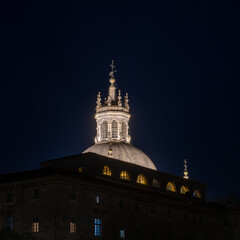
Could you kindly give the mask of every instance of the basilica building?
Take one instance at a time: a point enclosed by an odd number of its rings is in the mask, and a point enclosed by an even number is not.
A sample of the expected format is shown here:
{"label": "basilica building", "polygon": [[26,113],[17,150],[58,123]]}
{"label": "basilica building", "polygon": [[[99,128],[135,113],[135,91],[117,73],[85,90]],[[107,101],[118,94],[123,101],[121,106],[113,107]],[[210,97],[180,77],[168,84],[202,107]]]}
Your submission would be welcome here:
{"label": "basilica building", "polygon": [[34,238],[40,240],[115,240],[119,239],[136,240],[203,240],[213,239],[224,240],[240,240],[240,211],[239,207],[206,201],[206,184],[189,179],[186,160],[184,166],[182,177],[159,171],[151,160],[144,152],[132,145],[129,132],[130,110],[128,94],[123,94],[115,87],[115,67],[112,62],[110,75],[108,96],[103,100],[99,91],[97,95],[95,120],[96,118],[96,129],[95,144],[79,154],[41,162],[41,168],[29,171],[0,175],[0,228],[7,227],[20,233],[31,232]]}

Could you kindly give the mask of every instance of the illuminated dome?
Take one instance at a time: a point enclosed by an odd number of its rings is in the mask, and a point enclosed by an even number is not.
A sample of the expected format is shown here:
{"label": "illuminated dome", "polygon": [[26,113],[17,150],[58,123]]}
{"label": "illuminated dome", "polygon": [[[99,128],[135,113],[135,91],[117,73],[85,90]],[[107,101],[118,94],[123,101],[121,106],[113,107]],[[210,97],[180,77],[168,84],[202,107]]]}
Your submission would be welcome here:
{"label": "illuminated dome", "polygon": [[139,149],[127,143],[121,142],[114,142],[108,143],[110,142],[107,142],[103,143],[99,143],[92,146],[84,151],[83,153],[87,153],[89,152],[98,154],[104,156],[109,157],[109,153],[110,154],[112,158],[118,159],[126,162],[139,165],[148,168],[156,170],[155,166],[148,156]]}
{"label": "illuminated dome", "polygon": [[96,129],[95,145],[94,145],[83,152],[84,153],[92,152],[103,156],[110,157],[124,161],[130,163],[139,165],[148,168],[156,170],[156,168],[151,160],[140,150],[136,148],[131,145],[131,137],[129,134],[129,121],[131,116],[129,112],[130,107],[129,104],[128,94],[126,93],[123,99],[120,89],[117,96],[116,91],[114,72],[116,72],[113,62],[111,63],[112,70],[109,75],[110,79],[109,80],[110,84],[108,92],[108,97],[102,101],[100,91],[97,95],[96,108],[96,112],[95,117],[97,126]]}

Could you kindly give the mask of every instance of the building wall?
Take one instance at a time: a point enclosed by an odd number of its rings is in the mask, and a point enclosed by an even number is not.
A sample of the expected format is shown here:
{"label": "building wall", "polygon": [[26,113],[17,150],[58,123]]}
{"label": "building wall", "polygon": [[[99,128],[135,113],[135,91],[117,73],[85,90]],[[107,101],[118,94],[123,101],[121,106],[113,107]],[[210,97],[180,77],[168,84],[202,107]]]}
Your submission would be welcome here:
{"label": "building wall", "polygon": [[[119,239],[120,230],[125,230],[126,239],[144,239],[161,239],[165,240],[176,239],[180,240],[183,239],[217,239],[228,240],[240,239],[239,231],[239,210],[229,207],[218,205],[212,205],[202,201],[197,201],[191,198],[178,198],[176,193],[169,194],[165,194],[151,188],[139,185],[131,185],[122,181],[117,183],[109,177],[78,178],[69,176],[55,175],[54,176],[42,179],[28,180],[9,183],[2,183],[0,187],[0,227],[5,226],[6,222],[6,217],[13,216],[13,228],[20,233],[32,231],[32,222],[34,218],[39,218],[39,233],[32,234],[38,239],[52,240],[99,239],[109,240],[115,239]],[[98,218],[102,220],[102,238],[94,237],[94,218]],[[76,222],[76,233],[70,233],[70,220]],[[11,192],[14,199],[10,202],[6,202],[6,195]],[[39,192],[39,197],[33,200],[33,195],[36,188]],[[96,195],[100,197],[100,203],[96,203],[95,199]]]}

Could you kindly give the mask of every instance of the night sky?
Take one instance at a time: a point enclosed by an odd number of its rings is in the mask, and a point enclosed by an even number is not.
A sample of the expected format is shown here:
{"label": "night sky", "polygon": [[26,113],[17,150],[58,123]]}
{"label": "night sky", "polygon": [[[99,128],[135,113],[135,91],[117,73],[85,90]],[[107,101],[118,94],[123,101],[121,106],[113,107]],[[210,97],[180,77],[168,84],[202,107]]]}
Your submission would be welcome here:
{"label": "night sky", "polygon": [[236,0],[225,1],[197,0],[192,1],[178,0],[163,0],[154,2],[146,1],[114,1],[110,2],[98,1],[85,5],[80,1],[49,1],[45,3],[41,1],[10,1],[1,4],[0,9],[1,22],[0,43],[1,69],[0,73],[1,85],[1,163],[0,174],[39,168],[42,161],[80,153],[90,146],[94,144],[95,130],[96,125],[94,117],[97,91],[101,91],[103,96],[107,95],[109,84],[109,66],[114,58],[117,71],[115,75],[118,88],[129,94],[131,112],[130,131],[134,145],[144,151],[152,160],[159,170],[182,176],[183,172],[183,160],[187,157],[191,179],[207,183],[208,200],[234,192],[240,195],[239,179],[240,159],[240,97],[239,93],[240,87],[240,2]]}

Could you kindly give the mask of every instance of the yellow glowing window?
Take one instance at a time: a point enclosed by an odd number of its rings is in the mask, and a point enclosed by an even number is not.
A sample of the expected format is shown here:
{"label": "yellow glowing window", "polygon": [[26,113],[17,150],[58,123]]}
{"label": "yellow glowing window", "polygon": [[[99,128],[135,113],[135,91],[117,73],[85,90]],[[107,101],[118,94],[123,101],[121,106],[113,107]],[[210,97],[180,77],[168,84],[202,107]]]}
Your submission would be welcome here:
{"label": "yellow glowing window", "polygon": [[201,195],[199,191],[198,190],[194,190],[193,195],[193,196],[197,198],[201,198]]}
{"label": "yellow glowing window", "polygon": [[127,171],[123,170],[122,172],[121,170],[120,177],[120,178],[124,180],[128,180],[129,182],[130,178],[130,177]]}
{"label": "yellow glowing window", "polygon": [[153,181],[152,185],[154,186],[152,187],[160,188],[160,184],[158,180],[154,178]]}
{"label": "yellow glowing window", "polygon": [[112,176],[112,172],[110,168],[106,165],[107,166],[104,166],[102,173],[103,175]]}
{"label": "yellow glowing window", "polygon": [[166,187],[167,190],[169,191],[176,192],[176,187],[174,183],[173,182],[169,182]]}
{"label": "yellow glowing window", "polygon": [[83,172],[83,167],[78,167],[78,172],[81,173]]}
{"label": "yellow glowing window", "polygon": [[142,184],[147,185],[147,181],[146,177],[142,174],[139,174],[137,178],[136,182]]}
{"label": "yellow glowing window", "polygon": [[37,219],[33,221],[32,226],[32,232],[39,232],[39,222]]}
{"label": "yellow glowing window", "polygon": [[71,221],[70,222],[70,233],[76,233],[76,223]]}
{"label": "yellow glowing window", "polygon": [[188,191],[189,193],[189,191],[188,187],[184,186],[182,186],[180,190],[181,195],[182,194],[186,194]]}

